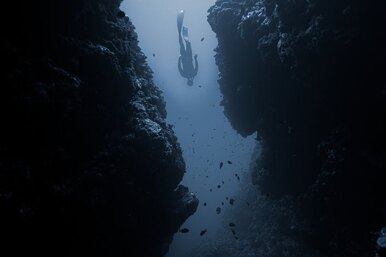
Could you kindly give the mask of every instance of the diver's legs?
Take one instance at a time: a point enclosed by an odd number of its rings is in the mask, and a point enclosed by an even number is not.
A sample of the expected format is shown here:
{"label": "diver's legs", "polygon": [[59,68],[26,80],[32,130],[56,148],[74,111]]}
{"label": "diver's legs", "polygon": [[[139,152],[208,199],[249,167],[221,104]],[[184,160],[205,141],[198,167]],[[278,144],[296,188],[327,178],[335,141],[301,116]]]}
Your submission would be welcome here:
{"label": "diver's legs", "polygon": [[180,55],[184,57],[186,54],[185,46],[183,42],[183,40],[181,34],[179,34],[179,39],[180,51]]}
{"label": "diver's legs", "polygon": [[186,54],[188,58],[192,58],[192,50],[191,43],[189,41],[185,41],[186,43]]}
{"label": "diver's legs", "polygon": [[186,55],[186,51],[185,47],[181,33],[180,31],[179,35],[179,39],[180,51],[180,55],[184,57]]}
{"label": "diver's legs", "polygon": [[182,35],[185,41],[185,42],[189,42],[188,29],[188,28],[184,26],[182,29]]}

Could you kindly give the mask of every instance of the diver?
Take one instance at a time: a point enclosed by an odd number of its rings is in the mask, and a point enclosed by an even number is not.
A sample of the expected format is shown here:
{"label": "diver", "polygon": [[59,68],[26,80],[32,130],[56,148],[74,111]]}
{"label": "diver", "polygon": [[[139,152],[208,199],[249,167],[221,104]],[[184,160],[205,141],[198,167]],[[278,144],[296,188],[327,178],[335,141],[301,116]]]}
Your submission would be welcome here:
{"label": "diver", "polygon": [[[177,25],[179,37],[180,51],[180,56],[178,62],[178,68],[180,73],[182,77],[187,78],[187,85],[192,86],[194,77],[198,74],[198,67],[197,54],[194,55],[195,65],[193,66],[192,48],[188,36],[188,27],[182,26],[184,17],[184,12],[182,9],[177,16]],[[185,40],[185,45],[183,44]]]}

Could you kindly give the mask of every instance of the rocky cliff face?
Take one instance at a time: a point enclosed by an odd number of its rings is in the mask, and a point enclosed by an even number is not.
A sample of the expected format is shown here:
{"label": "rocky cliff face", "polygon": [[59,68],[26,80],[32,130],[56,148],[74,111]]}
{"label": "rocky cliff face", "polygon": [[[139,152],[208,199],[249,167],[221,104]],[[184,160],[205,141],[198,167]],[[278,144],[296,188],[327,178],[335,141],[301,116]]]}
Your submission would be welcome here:
{"label": "rocky cliff face", "polygon": [[185,171],[185,166],[180,147],[170,125],[165,122],[165,104],[159,91],[152,81],[152,74],[138,45],[136,33],[128,17],[119,8],[120,0],[54,0],[12,2],[8,10],[13,13],[14,20],[1,20],[4,26],[2,51],[3,73],[1,77],[0,112],[1,121],[0,132],[0,250],[2,256],[162,256],[167,250],[173,234],[188,216],[195,211],[198,201],[184,186],[178,186]]}
{"label": "rocky cliff face", "polygon": [[266,0],[219,0],[209,11],[208,21],[217,35],[219,43],[216,58],[220,73],[219,84],[224,97],[223,104],[225,114],[239,134],[248,135],[257,131],[263,146],[262,156],[256,166],[253,178],[263,193],[280,200],[285,196],[293,198],[308,225],[297,232],[304,235],[304,242],[328,256],[374,256],[376,233],[386,222],[385,182],[386,174],[386,126],[386,89],[383,76],[385,53],[384,49],[385,39],[382,33],[386,10],[384,1],[369,2],[344,0],[334,1],[304,0],[288,1]]}

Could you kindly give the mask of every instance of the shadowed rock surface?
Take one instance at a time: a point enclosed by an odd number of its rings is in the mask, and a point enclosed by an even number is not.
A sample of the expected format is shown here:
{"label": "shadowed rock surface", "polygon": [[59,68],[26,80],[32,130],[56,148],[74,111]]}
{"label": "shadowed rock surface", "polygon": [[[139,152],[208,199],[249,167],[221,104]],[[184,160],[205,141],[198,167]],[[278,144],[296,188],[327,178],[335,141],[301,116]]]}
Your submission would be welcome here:
{"label": "shadowed rock surface", "polygon": [[[304,224],[291,230],[303,244],[316,250],[324,256],[375,256],[377,233],[386,223],[386,200],[385,195],[386,161],[386,89],[384,81],[385,39],[383,34],[386,14],[385,2],[302,0],[288,1],[266,0],[219,0],[209,11],[208,20],[216,34],[219,42],[216,59],[220,72],[220,88],[224,96],[222,103],[226,115],[235,129],[244,136],[257,132],[263,148],[261,157],[255,164],[253,178],[263,195],[269,195],[279,206],[295,211]],[[253,244],[256,252],[264,246]],[[276,256],[287,256],[284,250]]]}
{"label": "shadowed rock surface", "polygon": [[166,113],[164,101],[158,88],[153,84],[151,71],[146,63],[146,58],[138,47],[137,36],[129,19],[119,8],[120,0],[86,0],[26,1],[11,2],[7,10],[13,13],[12,20],[2,17],[3,31],[2,61],[5,65],[2,69],[0,103],[1,124],[0,129],[0,256],[161,256],[166,252],[173,235],[188,216],[194,213],[199,201],[184,186],[178,186],[186,169],[180,148],[171,126],[165,122]]}

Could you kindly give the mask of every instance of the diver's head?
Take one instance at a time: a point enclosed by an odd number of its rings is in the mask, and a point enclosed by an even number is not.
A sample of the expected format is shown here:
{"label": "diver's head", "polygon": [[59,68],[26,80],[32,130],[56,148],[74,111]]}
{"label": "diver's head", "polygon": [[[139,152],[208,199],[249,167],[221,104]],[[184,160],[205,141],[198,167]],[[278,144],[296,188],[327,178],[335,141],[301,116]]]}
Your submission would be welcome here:
{"label": "diver's head", "polygon": [[189,78],[187,81],[187,85],[192,86],[193,84],[193,78]]}

